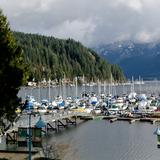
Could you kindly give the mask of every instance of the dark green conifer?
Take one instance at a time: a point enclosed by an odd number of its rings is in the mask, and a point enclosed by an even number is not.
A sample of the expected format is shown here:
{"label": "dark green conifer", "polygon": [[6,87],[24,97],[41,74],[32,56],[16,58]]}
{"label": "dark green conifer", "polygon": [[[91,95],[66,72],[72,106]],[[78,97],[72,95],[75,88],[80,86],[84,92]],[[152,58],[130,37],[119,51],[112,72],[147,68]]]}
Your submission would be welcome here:
{"label": "dark green conifer", "polygon": [[0,119],[5,118],[9,120],[13,119],[15,115],[15,110],[17,107],[19,103],[17,95],[20,88],[25,81],[27,77],[25,66],[23,62],[23,56],[22,51],[20,47],[16,45],[16,42],[9,27],[6,16],[5,17],[0,9]]}

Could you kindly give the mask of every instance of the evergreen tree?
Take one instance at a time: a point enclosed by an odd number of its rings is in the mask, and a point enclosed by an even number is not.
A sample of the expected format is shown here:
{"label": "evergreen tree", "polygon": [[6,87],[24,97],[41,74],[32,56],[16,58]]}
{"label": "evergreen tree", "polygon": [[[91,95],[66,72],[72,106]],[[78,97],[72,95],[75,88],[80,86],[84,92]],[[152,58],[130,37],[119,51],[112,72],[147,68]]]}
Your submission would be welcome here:
{"label": "evergreen tree", "polygon": [[[64,74],[67,79],[73,80],[75,77],[84,75],[87,81],[92,80],[96,81],[98,80],[109,80],[112,73],[114,80],[119,82],[124,80],[124,76],[121,70],[118,65],[115,69],[111,69],[113,64],[110,64],[97,55],[94,51],[85,47],[79,42],[77,42],[71,39],[64,40],[52,37],[48,37],[35,34],[26,34],[18,32],[13,32],[19,44],[23,49],[26,63],[30,65],[29,77],[30,76],[29,80],[35,79],[39,81],[44,78],[47,79],[51,78],[52,80],[55,79],[59,80],[63,78]],[[112,70],[114,73],[113,75]]]}
{"label": "evergreen tree", "polygon": [[17,95],[21,85],[24,83],[27,77],[27,74],[25,66],[23,62],[23,56],[22,51],[20,47],[16,45],[16,42],[10,30],[9,25],[7,21],[7,19],[3,14],[1,10],[0,11],[0,118],[2,119],[4,118],[12,121],[15,115],[15,110],[19,104],[18,98]]}

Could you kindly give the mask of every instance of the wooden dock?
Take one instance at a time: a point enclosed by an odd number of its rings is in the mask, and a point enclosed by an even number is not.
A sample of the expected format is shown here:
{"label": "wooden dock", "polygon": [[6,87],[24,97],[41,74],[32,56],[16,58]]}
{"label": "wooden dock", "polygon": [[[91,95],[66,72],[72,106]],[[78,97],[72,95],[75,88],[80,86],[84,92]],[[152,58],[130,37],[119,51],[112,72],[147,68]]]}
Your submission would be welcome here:
{"label": "wooden dock", "polygon": [[156,122],[160,122],[160,118],[154,118],[150,117],[144,118],[140,118],[134,117],[136,118],[132,117],[126,117],[110,116],[102,116],[104,115],[100,116],[84,115],[85,116],[80,116],[79,115],[80,119],[88,121],[89,120],[96,120],[94,119],[99,120],[109,120],[112,124],[112,122],[121,121],[127,121],[131,124],[137,122],[150,122],[151,124],[155,124]]}
{"label": "wooden dock", "polygon": [[[155,124],[156,122],[160,122],[160,118],[146,117],[142,118],[132,117],[121,117],[114,115],[110,116],[102,115],[98,116],[90,114],[82,113],[75,113],[71,112],[69,113],[60,113],[52,115],[53,114],[45,115],[41,115],[42,118],[46,125],[45,124],[45,128],[42,128],[42,132],[46,134],[49,132],[57,132],[61,130],[67,129],[69,127],[78,125],[77,124],[77,117],[79,117],[78,119],[82,121],[97,120],[107,120],[111,122],[112,123],[118,121],[127,121],[131,124],[137,122],[148,122],[152,124]],[[25,122],[28,121],[28,115],[24,115],[24,117],[21,117],[17,123],[14,127],[9,129],[6,133],[6,144],[11,143],[16,144],[17,142],[18,128],[23,126],[24,127],[28,128],[28,124]],[[33,120],[31,126],[33,129],[35,126],[35,124],[38,119],[38,117],[34,117],[33,115],[32,120]],[[24,121],[25,120],[27,121]],[[21,123],[22,122],[24,123]]]}
{"label": "wooden dock", "polygon": [[155,124],[156,122],[160,122],[160,118],[140,118],[140,121],[143,122],[150,122],[151,124]]}

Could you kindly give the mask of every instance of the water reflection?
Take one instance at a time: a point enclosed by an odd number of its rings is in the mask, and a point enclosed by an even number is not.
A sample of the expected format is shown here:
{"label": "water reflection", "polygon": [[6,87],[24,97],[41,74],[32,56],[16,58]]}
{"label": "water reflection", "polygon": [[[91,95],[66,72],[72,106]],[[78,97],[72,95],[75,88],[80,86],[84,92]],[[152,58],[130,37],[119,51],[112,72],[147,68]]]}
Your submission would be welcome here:
{"label": "water reflection", "polygon": [[122,122],[110,123],[108,121],[102,120],[97,121],[93,120],[94,121],[89,121],[79,126],[75,129],[72,129],[62,132],[58,135],[56,134],[50,138],[49,142],[52,143],[57,144],[58,149],[62,159],[66,160],[71,159],[76,160],[102,160],[106,159],[111,160],[159,160],[160,154],[160,150],[157,149],[156,142],[156,137],[153,135],[153,131],[156,127],[147,123],[140,123],[130,124],[126,122]]}
{"label": "water reflection", "polygon": [[[39,100],[44,99],[51,97],[52,100],[53,98],[59,95],[60,95],[64,98],[68,97],[69,96],[75,97],[77,93],[76,92],[76,86],[65,86],[61,87],[52,87],[49,89],[48,87],[44,88],[34,87],[22,87],[18,95],[24,99],[26,96],[27,95],[33,95],[37,101],[41,101]],[[112,95],[116,95],[129,94],[133,89],[132,85],[116,85],[111,87],[107,85],[105,87],[103,86],[102,85],[100,90],[99,88],[101,87],[97,86],[79,86],[77,90],[78,94],[78,96],[81,96],[82,92],[86,91],[87,92],[95,92],[98,96],[99,92],[101,92],[107,94],[112,93]],[[160,81],[149,81],[142,84],[134,84],[134,91],[139,94],[141,93],[148,94],[160,94]]]}

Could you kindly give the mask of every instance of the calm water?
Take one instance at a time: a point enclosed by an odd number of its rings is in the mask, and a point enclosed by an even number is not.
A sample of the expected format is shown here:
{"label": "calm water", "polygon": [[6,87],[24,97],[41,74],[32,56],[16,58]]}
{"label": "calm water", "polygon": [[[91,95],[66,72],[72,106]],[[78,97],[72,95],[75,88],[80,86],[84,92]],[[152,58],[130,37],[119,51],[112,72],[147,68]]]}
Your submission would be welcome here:
{"label": "calm water", "polygon": [[93,120],[84,123],[80,125],[75,128],[68,129],[64,131],[64,130],[59,134],[54,134],[49,138],[47,143],[51,145],[56,144],[54,145],[58,151],[58,153],[62,155],[62,160],[160,160],[160,149],[157,149],[156,140],[156,136],[152,134],[156,127],[154,125],[147,123],[138,123],[130,124],[127,122],[119,122],[111,123],[105,120]]}
{"label": "calm water", "polygon": [[[33,95],[37,101],[40,101],[42,99],[48,99],[50,94],[51,101],[52,100],[53,100],[55,96],[61,95],[62,96],[65,98],[68,96],[76,97],[76,87],[74,86],[65,86],[61,87],[51,87],[50,89],[50,93],[49,92],[49,88],[38,88],[28,87],[24,87],[20,90],[19,95],[20,96],[24,99],[26,96],[27,95]],[[107,84],[104,88],[104,86],[99,87],[97,86],[88,87],[90,86],[82,86],[78,87],[77,92],[77,96],[80,96],[82,92],[86,91],[87,92],[94,92],[98,95],[100,94],[98,93],[103,93],[107,94],[112,93],[110,94],[115,95],[119,94],[120,95],[125,94],[129,94],[133,89],[130,88],[132,88],[131,85],[122,85],[109,87]],[[139,94],[140,93],[150,94],[157,93],[155,94],[160,94],[160,81],[148,81],[150,82],[146,82],[143,84],[142,85],[136,84],[134,86],[134,91]]]}

